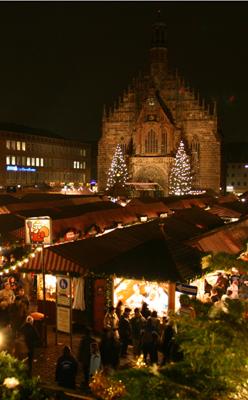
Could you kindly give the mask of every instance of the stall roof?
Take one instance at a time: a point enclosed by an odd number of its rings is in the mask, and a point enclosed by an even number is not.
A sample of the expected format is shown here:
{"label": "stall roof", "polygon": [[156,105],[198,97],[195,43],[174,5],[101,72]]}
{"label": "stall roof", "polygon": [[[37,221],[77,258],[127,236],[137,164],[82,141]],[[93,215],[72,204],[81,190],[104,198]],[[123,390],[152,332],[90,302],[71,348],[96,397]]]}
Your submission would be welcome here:
{"label": "stall roof", "polygon": [[216,204],[217,205],[212,206],[208,211],[211,215],[212,214],[219,216],[221,218],[240,218],[242,214],[241,212],[236,211],[224,206]]}
{"label": "stall roof", "polygon": [[[167,244],[160,225],[156,222],[152,222],[121,229],[117,229],[108,234],[92,238],[49,247],[45,249],[44,253],[46,270],[59,273],[64,272],[78,273],[85,274],[89,272],[109,274],[115,274],[128,277],[141,278],[145,278],[148,280],[169,280],[173,281],[186,279],[194,275],[199,272],[199,252],[185,247],[194,257],[195,262],[186,261],[185,251],[181,260],[178,254],[176,263]],[[31,258],[25,267],[30,270],[41,270],[41,257],[39,252],[35,258]]]}
{"label": "stall roof", "polygon": [[197,248],[201,251],[208,252],[218,253],[219,252],[225,252],[231,254],[236,254],[244,249],[244,244],[247,240],[248,236],[248,216],[236,222],[226,224],[222,227],[206,233],[189,240],[188,244]]}

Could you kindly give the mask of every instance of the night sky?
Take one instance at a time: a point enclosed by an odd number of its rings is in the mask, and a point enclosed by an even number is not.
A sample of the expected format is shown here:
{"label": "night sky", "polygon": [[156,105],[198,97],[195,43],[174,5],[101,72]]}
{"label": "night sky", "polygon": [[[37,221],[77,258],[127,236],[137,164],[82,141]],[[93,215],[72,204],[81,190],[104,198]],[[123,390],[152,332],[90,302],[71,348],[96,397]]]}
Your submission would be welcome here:
{"label": "night sky", "polygon": [[151,36],[151,28],[156,19],[156,12],[159,8],[168,28],[168,41],[169,61],[172,68],[177,67],[180,74],[204,97],[216,99],[220,113],[223,137],[228,141],[248,140],[247,118],[248,112],[247,96],[248,90],[248,3],[243,2],[98,2],[0,2],[0,122],[8,122],[51,131],[71,139],[88,140],[97,140],[100,136],[100,124],[103,105],[111,106],[143,66],[147,59]]}

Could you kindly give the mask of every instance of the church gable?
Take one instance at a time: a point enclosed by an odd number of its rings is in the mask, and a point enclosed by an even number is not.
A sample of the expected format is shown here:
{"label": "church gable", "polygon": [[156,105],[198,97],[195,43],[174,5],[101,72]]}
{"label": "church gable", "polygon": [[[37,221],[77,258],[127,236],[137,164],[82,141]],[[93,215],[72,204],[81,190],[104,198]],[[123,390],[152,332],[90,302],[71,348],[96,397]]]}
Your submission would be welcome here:
{"label": "church gable", "polygon": [[136,152],[138,155],[151,156],[165,156],[173,151],[173,145],[174,127],[164,109],[161,105],[155,92],[150,92],[144,99],[136,124],[136,132],[134,140],[135,144]]}

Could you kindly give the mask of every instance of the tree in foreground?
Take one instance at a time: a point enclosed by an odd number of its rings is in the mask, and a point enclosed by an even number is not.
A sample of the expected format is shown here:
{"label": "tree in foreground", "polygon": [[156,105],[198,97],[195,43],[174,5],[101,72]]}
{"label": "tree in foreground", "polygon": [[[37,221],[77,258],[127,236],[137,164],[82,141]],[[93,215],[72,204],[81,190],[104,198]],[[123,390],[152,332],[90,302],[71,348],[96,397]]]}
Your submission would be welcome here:
{"label": "tree in foreground", "polygon": [[122,147],[118,144],[116,148],[115,153],[112,160],[111,165],[108,172],[108,176],[106,188],[106,191],[112,194],[114,193],[119,194],[117,193],[122,194],[123,190],[128,179],[128,173],[127,168],[121,148]]}
{"label": "tree in foreground", "polygon": [[186,152],[183,141],[181,140],[175,156],[175,159],[171,168],[169,180],[169,194],[181,196],[190,193],[192,185],[192,177],[190,161],[189,157]]}
{"label": "tree in foreground", "polygon": [[174,349],[181,354],[180,359],[174,356],[174,361],[168,362],[163,368],[156,365],[150,367],[138,366],[134,368],[120,370],[111,375],[111,381],[106,384],[101,377],[97,377],[100,382],[95,381],[92,389],[96,386],[101,389],[97,397],[104,400],[113,400],[117,399],[126,400],[242,400],[248,400],[248,389],[247,385],[248,377],[247,361],[248,357],[248,323],[245,313],[248,303],[237,300],[227,299],[224,304],[220,307],[206,303],[202,303],[198,300],[191,300],[196,312],[196,318],[192,319],[186,316],[170,316],[177,328],[175,338]]}

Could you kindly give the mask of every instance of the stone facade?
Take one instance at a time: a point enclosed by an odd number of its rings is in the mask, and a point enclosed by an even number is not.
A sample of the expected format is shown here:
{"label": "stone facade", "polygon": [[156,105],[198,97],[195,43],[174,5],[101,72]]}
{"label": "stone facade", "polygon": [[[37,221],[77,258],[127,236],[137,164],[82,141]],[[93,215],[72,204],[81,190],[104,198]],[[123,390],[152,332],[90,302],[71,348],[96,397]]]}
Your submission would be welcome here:
{"label": "stone facade", "polygon": [[147,70],[135,79],[114,108],[108,112],[104,110],[102,122],[102,135],[98,144],[98,182],[100,190],[104,190],[106,186],[107,175],[117,144],[120,144],[125,155],[131,182],[156,182],[164,189],[164,195],[168,194],[168,180],[171,164],[181,138],[184,140],[187,152],[191,159],[194,187],[204,189],[212,189],[218,192],[220,187],[221,161],[221,144],[217,126],[216,105],[206,108],[204,101],[200,101],[191,89],[185,86],[183,79],[168,69],[166,38],[166,25],[158,21],[153,28],[152,44],[150,50],[149,64]]}

